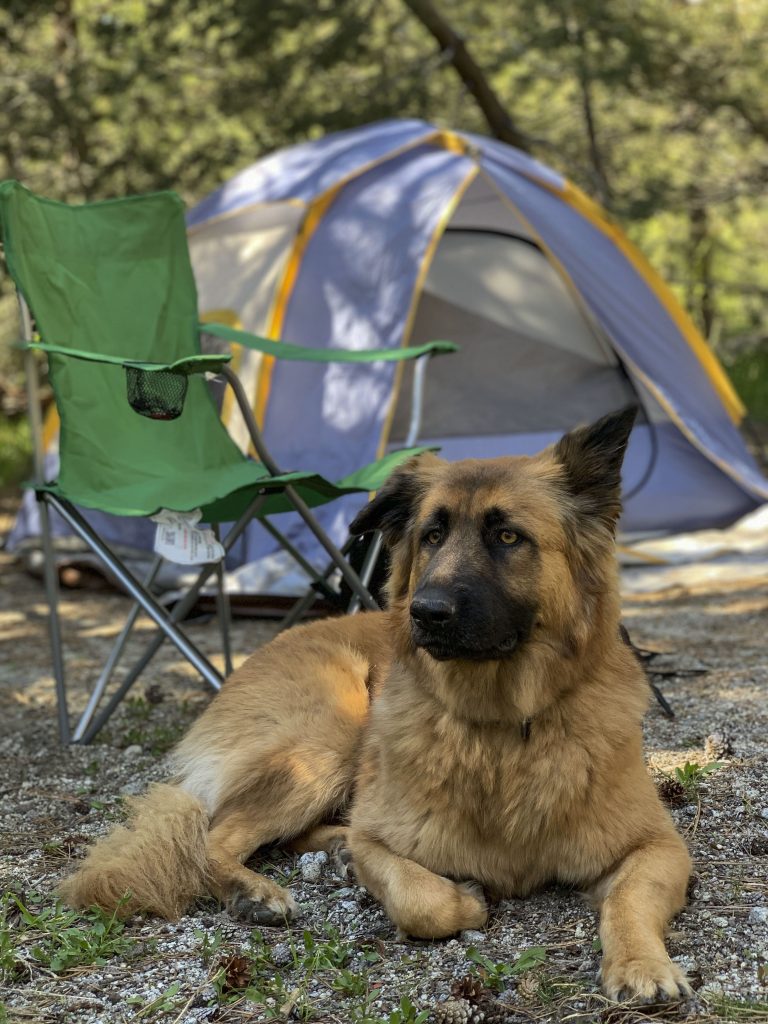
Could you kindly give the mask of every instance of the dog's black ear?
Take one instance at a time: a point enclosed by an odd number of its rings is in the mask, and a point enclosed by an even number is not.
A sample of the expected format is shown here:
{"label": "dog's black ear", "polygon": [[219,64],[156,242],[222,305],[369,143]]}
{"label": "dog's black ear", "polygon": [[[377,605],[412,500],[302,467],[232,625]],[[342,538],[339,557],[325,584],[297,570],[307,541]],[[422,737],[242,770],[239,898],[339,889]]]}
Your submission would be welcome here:
{"label": "dog's black ear", "polygon": [[583,514],[603,522],[613,531],[621,511],[621,468],[630,435],[639,409],[635,404],[607,415],[590,426],[579,428],[565,435],[553,448],[554,457],[564,466],[567,487],[571,495],[577,499],[579,509]]}
{"label": "dog's black ear", "polygon": [[383,531],[387,544],[395,545],[402,537],[418,502],[428,486],[431,472],[441,462],[429,452],[409,460],[394,472],[372,500],[359,512],[348,529],[353,537],[379,530]]}

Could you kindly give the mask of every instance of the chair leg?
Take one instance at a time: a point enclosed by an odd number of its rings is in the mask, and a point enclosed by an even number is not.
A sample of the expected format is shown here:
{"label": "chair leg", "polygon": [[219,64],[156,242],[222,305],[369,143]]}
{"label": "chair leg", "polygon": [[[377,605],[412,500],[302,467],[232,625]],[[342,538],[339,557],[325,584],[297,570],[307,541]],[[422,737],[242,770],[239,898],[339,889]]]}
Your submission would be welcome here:
{"label": "chair leg", "polygon": [[[89,700],[72,736],[72,741],[76,743],[81,741],[86,730],[93,718],[115,668],[119,661],[142,606],[135,602],[117,639],[90,696]],[[158,555],[154,560],[147,576],[143,583],[143,587],[148,590],[153,583],[161,566],[163,559]]]}
{"label": "chair leg", "polygon": [[214,689],[219,690],[221,683],[221,676],[205,656],[187,638],[176,626],[162,607],[151,595],[145,593],[141,585],[91,529],[74,507],[53,496],[49,496],[50,502],[70,525],[77,535],[89,545],[130,594],[185,657]]}
{"label": "chair leg", "polygon": [[37,494],[41,526],[45,585],[49,608],[49,633],[56,690],[59,733],[61,744],[70,744],[71,736],[66,691],[65,671],[58,610],[59,594],[59,586],[54,547],[51,532],[49,511],[47,497],[43,491]]}
{"label": "chair leg", "polygon": [[[302,617],[311,607],[319,596],[318,592],[314,587],[310,586],[302,597],[296,601],[291,609],[279,625],[279,633],[290,628],[299,621]],[[320,579],[324,583],[337,567],[335,561],[331,561],[320,575]],[[350,537],[340,549],[341,554],[346,557],[354,542],[354,538]]]}
{"label": "chair leg", "polygon": [[306,524],[327,552],[352,590],[359,598],[362,605],[371,610],[377,610],[379,606],[360,579],[358,575],[340,551],[333,543],[319,524],[307,505],[299,495],[293,486],[286,486],[285,493]]}
{"label": "chair leg", "polygon": [[[232,674],[233,669],[231,653],[230,631],[231,623],[231,611],[229,598],[225,584],[224,561],[223,559],[216,564],[217,589],[216,594],[217,614],[221,635],[225,669],[225,678]],[[220,529],[218,524],[213,524],[213,531],[217,541],[220,541]]]}
{"label": "chair leg", "polygon": [[[90,743],[114,712],[124,697],[161,647],[166,638],[162,631],[158,631],[149,643],[139,660],[134,664],[106,705],[92,722],[82,737],[81,741],[84,745]],[[180,622],[194,604],[200,590],[214,570],[216,565],[210,563],[203,566],[195,582],[180,601],[176,604],[168,617],[171,622]],[[259,494],[227,534],[223,541],[224,549],[228,552],[253,518],[257,515],[260,508],[266,500],[266,496]]]}
{"label": "chair leg", "polygon": [[[376,531],[371,538],[368,550],[365,555],[360,572],[360,578],[367,590],[377,563],[382,551],[384,540],[383,535],[381,531]],[[359,610],[360,604],[360,600],[357,595],[353,595],[348,608],[348,613],[353,614]]]}

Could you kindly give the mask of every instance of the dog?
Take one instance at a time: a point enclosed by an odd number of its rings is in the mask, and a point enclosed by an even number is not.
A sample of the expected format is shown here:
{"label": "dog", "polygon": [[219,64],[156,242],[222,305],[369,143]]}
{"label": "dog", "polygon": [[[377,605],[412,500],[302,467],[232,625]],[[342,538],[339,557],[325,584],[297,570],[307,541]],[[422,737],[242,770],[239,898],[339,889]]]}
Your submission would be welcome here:
{"label": "dog", "polygon": [[643,762],[641,724],[650,692],[642,670],[622,638],[614,540],[620,510],[620,469],[636,411],[632,407],[575,430],[538,455],[447,463],[430,453],[415,458],[399,469],[350,525],[354,535],[381,530],[392,555],[387,609],[293,628],[254,654],[235,672],[174,752],[175,777],[134,801],[130,821],[99,842],[61,889],[67,902],[129,913],[143,909],[174,919],[201,893],[212,893],[236,916],[260,925],[282,922],[297,910],[289,891],[244,865],[260,846],[279,842],[303,851],[323,849],[350,858],[358,880],[379,900],[401,933],[430,940],[485,926],[487,897],[523,897],[550,882],[583,890],[599,909],[603,989],[610,998],[679,998],[690,993],[689,983],[664,949],[664,926],[684,905],[691,861],[657,793]]}

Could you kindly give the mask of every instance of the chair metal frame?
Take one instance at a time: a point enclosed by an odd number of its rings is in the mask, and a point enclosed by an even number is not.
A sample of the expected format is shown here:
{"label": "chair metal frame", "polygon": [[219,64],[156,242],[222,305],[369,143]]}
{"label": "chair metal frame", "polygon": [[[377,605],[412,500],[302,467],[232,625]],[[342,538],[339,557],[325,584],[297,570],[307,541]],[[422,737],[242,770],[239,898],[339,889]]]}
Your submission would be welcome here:
{"label": "chair metal frame", "polygon": [[[43,435],[38,372],[33,349],[25,347],[25,363],[34,456],[34,486],[39,508],[44,568],[44,583],[49,606],[49,634],[57,699],[59,736],[62,743],[89,744],[104,726],[166,639],[170,640],[215,692],[219,690],[225,678],[177,626],[192,608],[203,586],[213,574],[217,577],[216,600],[226,675],[233,670],[229,630],[231,615],[222,562],[203,564],[194,583],[168,613],[149,592],[163,560],[156,556],[144,581],[139,581],[89,525],[74,505],[45,489]],[[59,584],[49,510],[54,509],[71,529],[96,555],[135,601],[73,730],[70,720],[59,612]],[[346,559],[352,539],[340,548],[332,542],[294,487],[286,484],[281,489],[329,556],[329,564],[319,572],[265,516],[259,520],[311,579],[311,587],[286,616],[281,628],[289,628],[305,614],[320,594],[339,596],[329,580],[337,571],[353,593],[348,612],[379,607],[367,588],[381,549],[381,535],[376,536],[370,546],[359,575]],[[103,707],[101,703],[141,609],[152,619],[159,629]],[[231,386],[258,458],[274,477],[282,473],[265,445],[240,380],[226,364],[220,371],[227,385]],[[426,370],[430,355],[426,353],[415,360],[410,422],[404,448],[415,445],[421,428]],[[253,501],[220,541],[227,553],[276,488],[267,487],[257,493]],[[33,341],[32,316],[24,297],[17,291],[23,339],[27,346]],[[218,537],[219,524],[213,524]]]}

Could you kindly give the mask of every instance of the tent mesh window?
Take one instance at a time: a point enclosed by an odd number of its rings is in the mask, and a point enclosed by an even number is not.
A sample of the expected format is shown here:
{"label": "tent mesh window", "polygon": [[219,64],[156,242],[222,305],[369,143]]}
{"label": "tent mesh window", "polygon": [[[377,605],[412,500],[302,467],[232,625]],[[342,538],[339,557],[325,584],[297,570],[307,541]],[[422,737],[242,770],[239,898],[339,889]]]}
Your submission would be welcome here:
{"label": "tent mesh window", "polygon": [[182,412],[187,391],[188,381],[187,375],[168,371],[149,371],[130,366],[125,368],[126,372],[128,402],[137,413],[146,417],[159,420],[171,420],[177,418]]}

